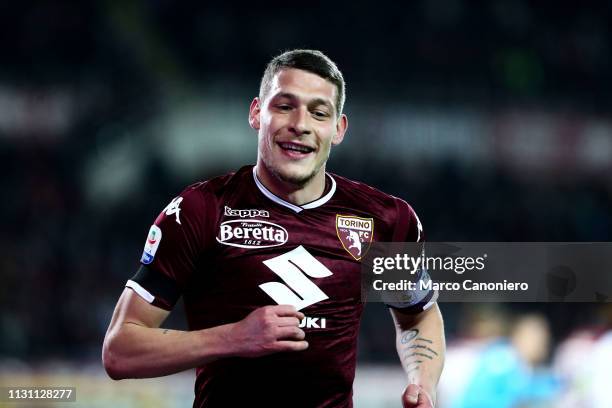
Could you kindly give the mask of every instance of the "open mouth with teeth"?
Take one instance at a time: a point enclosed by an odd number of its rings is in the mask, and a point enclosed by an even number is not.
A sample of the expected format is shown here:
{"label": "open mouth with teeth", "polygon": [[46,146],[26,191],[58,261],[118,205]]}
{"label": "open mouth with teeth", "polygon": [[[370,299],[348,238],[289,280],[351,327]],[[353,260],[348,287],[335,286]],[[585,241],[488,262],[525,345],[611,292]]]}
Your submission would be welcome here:
{"label": "open mouth with teeth", "polygon": [[279,142],[278,145],[285,153],[291,157],[301,158],[315,151],[315,149],[308,146],[303,145],[290,142]]}

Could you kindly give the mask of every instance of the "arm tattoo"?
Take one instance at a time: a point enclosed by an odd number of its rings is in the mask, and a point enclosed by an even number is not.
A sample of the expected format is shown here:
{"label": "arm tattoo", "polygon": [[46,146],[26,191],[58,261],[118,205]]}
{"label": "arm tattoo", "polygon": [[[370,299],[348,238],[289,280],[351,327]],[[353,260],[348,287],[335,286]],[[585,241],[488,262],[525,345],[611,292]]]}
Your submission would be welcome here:
{"label": "arm tattoo", "polygon": [[419,330],[415,329],[414,330],[410,330],[403,334],[401,338],[401,344],[406,344],[408,343],[415,338],[419,334]]}
{"label": "arm tattoo", "polygon": [[438,353],[432,349],[430,347],[418,344],[410,346],[404,348],[407,349],[423,349],[422,351],[426,350],[436,356],[438,356]]}
{"label": "arm tattoo", "polygon": [[407,364],[405,368],[407,373],[409,373],[413,371],[419,370],[420,366],[420,363],[424,362],[421,360],[417,360]]}
{"label": "arm tattoo", "polygon": [[440,355],[433,348],[433,341],[427,338],[419,337],[419,329],[413,329],[407,331],[400,336],[400,357],[408,374],[414,370],[418,370],[425,359],[432,360]]}

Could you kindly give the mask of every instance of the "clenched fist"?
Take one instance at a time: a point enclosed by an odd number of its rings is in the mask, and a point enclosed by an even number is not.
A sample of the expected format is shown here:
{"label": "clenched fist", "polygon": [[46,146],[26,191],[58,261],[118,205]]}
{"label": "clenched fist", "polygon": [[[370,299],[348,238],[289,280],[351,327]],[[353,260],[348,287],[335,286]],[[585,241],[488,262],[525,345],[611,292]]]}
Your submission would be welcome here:
{"label": "clenched fist", "polygon": [[406,388],[402,396],[402,400],[403,408],[433,408],[434,406],[431,396],[421,387],[415,384],[409,384]]}
{"label": "clenched fist", "polygon": [[300,321],[304,318],[304,314],[297,311],[295,307],[290,305],[279,305],[277,306],[267,306],[259,308],[250,313],[246,318],[232,325],[228,340],[232,342],[236,350],[235,355],[242,357],[257,357],[278,352],[306,350],[308,343],[304,340],[305,334],[303,330],[299,328]]}

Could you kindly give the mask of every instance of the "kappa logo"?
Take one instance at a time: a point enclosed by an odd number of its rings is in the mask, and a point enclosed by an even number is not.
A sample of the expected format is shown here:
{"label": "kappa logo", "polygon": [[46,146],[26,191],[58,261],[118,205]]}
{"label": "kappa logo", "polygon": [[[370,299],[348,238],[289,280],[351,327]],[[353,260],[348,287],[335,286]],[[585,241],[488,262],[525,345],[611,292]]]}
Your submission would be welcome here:
{"label": "kappa logo", "polygon": [[352,216],[346,216],[337,214],[336,219],[336,225],[337,235],[343,247],[355,260],[359,260],[365,255],[371,244],[373,237],[374,223],[373,218],[363,218]]}
{"label": "kappa logo", "polygon": [[154,224],[150,228],[141,259],[142,264],[150,264],[153,260],[162,238],[162,232],[160,228]]}
{"label": "kappa logo", "polygon": [[256,220],[239,219],[222,222],[220,226],[218,235],[216,239],[220,244],[243,248],[265,248],[279,246],[285,244],[288,239],[288,233],[286,229],[279,225],[268,221]]}
{"label": "kappa logo", "polygon": [[235,210],[225,205],[224,210],[224,215],[229,217],[231,216],[235,216],[243,218],[247,218],[262,217],[269,218],[269,213],[267,210],[253,209],[237,209]]}
{"label": "kappa logo", "polygon": [[174,198],[165,208],[162,212],[166,214],[166,216],[176,215],[175,216],[175,221],[179,224],[181,224],[179,216],[181,210],[179,206],[183,200],[183,197],[178,197]]}

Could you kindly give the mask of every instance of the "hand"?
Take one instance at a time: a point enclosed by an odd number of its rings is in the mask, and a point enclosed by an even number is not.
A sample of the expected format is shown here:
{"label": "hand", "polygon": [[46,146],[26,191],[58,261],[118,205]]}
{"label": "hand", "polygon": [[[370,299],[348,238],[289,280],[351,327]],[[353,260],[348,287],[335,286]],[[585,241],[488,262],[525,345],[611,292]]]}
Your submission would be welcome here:
{"label": "hand", "polygon": [[308,343],[304,341],[305,335],[304,331],[299,328],[300,321],[304,318],[304,314],[297,311],[295,307],[290,305],[278,305],[261,307],[250,313],[247,317],[231,326],[228,340],[236,347],[235,355],[243,357],[256,357],[279,352],[304,350],[308,347]]}
{"label": "hand", "polygon": [[403,408],[433,408],[434,406],[431,396],[421,387],[415,384],[409,384],[406,388],[402,396],[402,400]]}

